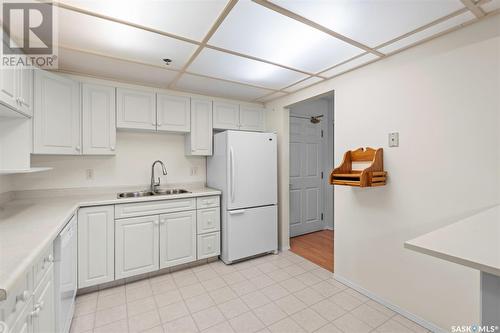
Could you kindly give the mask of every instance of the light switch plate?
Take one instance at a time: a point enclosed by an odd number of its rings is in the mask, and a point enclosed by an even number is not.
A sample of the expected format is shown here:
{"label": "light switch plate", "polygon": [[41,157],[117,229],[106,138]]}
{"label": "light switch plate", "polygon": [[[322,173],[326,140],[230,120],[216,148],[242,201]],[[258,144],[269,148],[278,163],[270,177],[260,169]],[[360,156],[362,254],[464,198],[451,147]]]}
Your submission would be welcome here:
{"label": "light switch plate", "polygon": [[389,147],[399,147],[399,133],[397,132],[391,132],[393,133],[389,133]]}

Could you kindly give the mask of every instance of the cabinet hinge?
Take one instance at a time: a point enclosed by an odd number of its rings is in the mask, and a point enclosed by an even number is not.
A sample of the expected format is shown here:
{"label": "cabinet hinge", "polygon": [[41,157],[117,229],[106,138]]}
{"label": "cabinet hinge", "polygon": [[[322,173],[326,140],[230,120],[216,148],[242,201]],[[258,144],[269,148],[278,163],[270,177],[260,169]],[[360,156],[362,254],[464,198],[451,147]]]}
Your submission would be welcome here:
{"label": "cabinet hinge", "polygon": [[321,175],[321,179],[325,178],[324,177],[324,174],[322,170]]}
{"label": "cabinet hinge", "polygon": [[325,219],[324,218],[324,214],[322,212],[321,214],[321,220]]}
{"label": "cabinet hinge", "polygon": [[325,131],[321,130],[321,135],[322,139],[324,136],[324,132]]}

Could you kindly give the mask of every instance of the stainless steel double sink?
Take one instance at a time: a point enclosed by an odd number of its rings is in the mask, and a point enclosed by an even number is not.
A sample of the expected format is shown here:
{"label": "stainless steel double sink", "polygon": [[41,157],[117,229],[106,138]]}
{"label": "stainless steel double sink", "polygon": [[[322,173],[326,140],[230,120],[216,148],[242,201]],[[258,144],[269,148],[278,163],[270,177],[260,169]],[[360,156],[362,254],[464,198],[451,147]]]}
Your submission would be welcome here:
{"label": "stainless steel double sink", "polygon": [[153,192],[151,191],[144,191],[128,192],[118,193],[117,196],[119,198],[126,198],[143,197],[163,195],[173,195],[178,194],[191,193],[191,192],[185,189],[180,189],[175,188],[171,189],[159,189]]}

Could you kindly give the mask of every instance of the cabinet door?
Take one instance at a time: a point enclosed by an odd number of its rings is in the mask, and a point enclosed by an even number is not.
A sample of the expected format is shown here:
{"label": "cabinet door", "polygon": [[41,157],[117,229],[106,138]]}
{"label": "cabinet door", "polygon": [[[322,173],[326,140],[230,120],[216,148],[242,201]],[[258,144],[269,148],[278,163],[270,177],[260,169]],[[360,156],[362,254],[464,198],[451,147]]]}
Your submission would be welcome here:
{"label": "cabinet door", "polygon": [[208,156],[212,155],[212,141],[213,137],[212,133],[213,129],[212,124],[212,101],[199,99],[191,99],[191,132],[186,138],[186,155],[195,155]]}
{"label": "cabinet door", "polygon": [[36,70],[35,77],[34,126],[34,154],[81,154],[80,111],[79,83],[69,78],[47,72],[48,71]]}
{"label": "cabinet door", "polygon": [[213,129],[239,129],[240,116],[239,105],[234,103],[214,101],[213,106]]}
{"label": "cabinet door", "polygon": [[115,100],[115,87],[90,84],[82,84],[82,91],[83,133],[83,154],[104,155],[114,155],[116,140],[116,123]]}
{"label": "cabinet door", "polygon": [[240,130],[259,131],[264,131],[265,127],[265,109],[256,107],[240,106]]}
{"label": "cabinet door", "polygon": [[31,68],[19,66],[18,69],[18,90],[19,106],[19,110],[26,115],[31,117],[33,114],[33,69]]}
{"label": "cabinet door", "polygon": [[196,260],[196,211],[186,211],[188,212],[165,214],[160,216],[160,268],[169,267],[185,263],[191,262]]}
{"label": "cabinet door", "polygon": [[17,110],[19,107],[19,103],[17,94],[18,76],[18,68],[10,67],[6,67],[0,68],[0,101],[4,104],[13,108]]}
{"label": "cabinet door", "polygon": [[200,234],[208,233],[218,231],[220,230],[220,210],[219,206],[214,208],[202,209],[197,211],[197,233]]}
{"label": "cabinet door", "polygon": [[110,205],[106,206],[88,207],[79,209],[78,214],[78,287],[83,288],[115,280],[114,279],[114,241],[115,237],[114,232],[114,206]]}
{"label": "cabinet door", "polygon": [[33,324],[33,332],[38,333],[55,332],[55,319],[54,286],[53,266],[52,267],[35,292],[34,299]]}
{"label": "cabinet door", "polygon": [[157,131],[188,132],[190,131],[190,98],[182,96],[175,96],[163,94],[157,94]]}
{"label": "cabinet door", "polygon": [[145,91],[117,88],[116,95],[117,93],[117,128],[129,129],[133,129],[156,130],[156,115],[155,94],[151,91]]}
{"label": "cabinet door", "polygon": [[116,279],[124,278],[153,271],[158,270],[159,266],[159,215],[116,220],[115,225],[116,240],[115,255],[115,271]]}
{"label": "cabinet door", "polygon": [[198,237],[197,241],[198,247],[197,258],[198,260],[218,256],[220,253],[220,232],[215,232],[213,233],[205,234],[196,236]]}

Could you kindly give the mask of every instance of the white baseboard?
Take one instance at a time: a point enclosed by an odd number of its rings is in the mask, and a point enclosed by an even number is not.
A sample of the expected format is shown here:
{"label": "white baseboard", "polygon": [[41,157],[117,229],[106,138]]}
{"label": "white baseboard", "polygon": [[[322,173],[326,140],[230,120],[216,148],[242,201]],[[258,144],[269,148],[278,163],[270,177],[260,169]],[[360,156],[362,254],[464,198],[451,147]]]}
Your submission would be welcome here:
{"label": "white baseboard", "polygon": [[439,333],[445,333],[450,331],[445,330],[434,324],[400,307],[389,302],[384,299],[360,286],[341,276],[335,273],[334,274],[334,279],[340,282],[364,295],[383,305],[397,313],[415,322],[424,327],[432,332]]}
{"label": "white baseboard", "polygon": [[324,230],[334,230],[334,228],[332,226],[326,225],[324,226]]}

